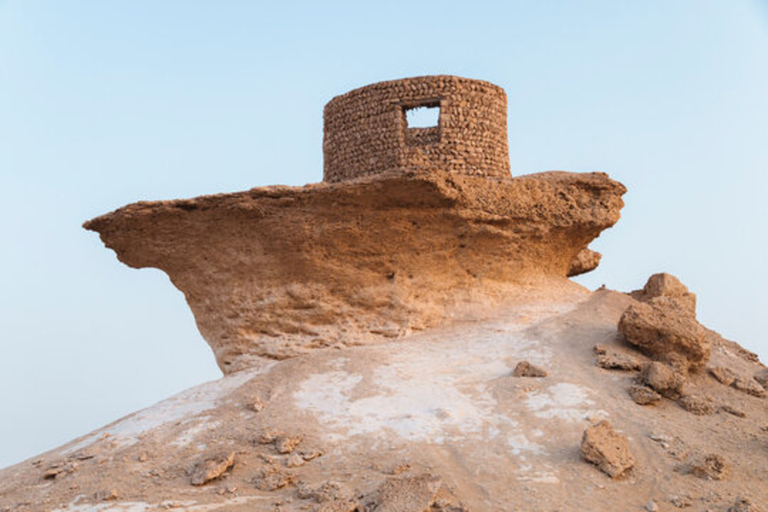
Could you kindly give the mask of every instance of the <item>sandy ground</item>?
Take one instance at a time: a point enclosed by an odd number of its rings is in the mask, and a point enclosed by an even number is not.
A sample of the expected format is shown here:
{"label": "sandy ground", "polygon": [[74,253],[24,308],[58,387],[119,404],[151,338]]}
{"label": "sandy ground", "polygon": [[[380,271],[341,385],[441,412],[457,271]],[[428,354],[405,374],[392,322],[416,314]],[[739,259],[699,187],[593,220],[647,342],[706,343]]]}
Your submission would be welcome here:
{"label": "sandy ground", "polygon": [[[15,511],[274,510],[398,510],[549,511],[677,509],[725,511],[741,498],[751,499],[753,510],[768,503],[768,412],[766,400],[724,385],[705,372],[688,378],[689,393],[708,397],[715,409],[709,414],[695,415],[669,399],[652,406],[639,406],[627,394],[638,372],[598,368],[593,347],[598,344],[645,361],[619,337],[615,325],[632,298],[609,290],[591,293],[573,284],[555,289],[521,292],[503,306],[471,320],[455,321],[381,345],[325,349],[284,361],[273,361],[191,389],[58,448],[0,472],[0,511]],[[613,480],[582,459],[579,442],[586,427],[605,418],[628,439],[637,464],[625,477]],[[714,347],[710,366],[728,367],[737,375],[749,377],[765,369],[748,352],[710,332]],[[706,479],[690,469],[713,453],[726,461],[726,472]],[[519,361],[527,361],[548,371],[545,378],[517,378],[511,373]],[[199,471],[216,476],[202,485],[191,485]]]}

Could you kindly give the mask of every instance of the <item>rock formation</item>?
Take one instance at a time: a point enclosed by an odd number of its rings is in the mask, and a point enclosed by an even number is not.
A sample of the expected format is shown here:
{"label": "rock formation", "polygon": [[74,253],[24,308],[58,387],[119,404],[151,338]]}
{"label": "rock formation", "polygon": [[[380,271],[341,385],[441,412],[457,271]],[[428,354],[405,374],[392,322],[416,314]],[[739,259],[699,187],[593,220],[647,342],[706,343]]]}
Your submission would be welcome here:
{"label": "rock formation", "polygon": [[[667,273],[652,276],[643,290],[626,294],[603,289],[591,293],[567,278],[595,268],[600,258],[587,244],[618,220],[625,187],[602,174],[543,173],[512,178],[506,158],[505,99],[502,90],[485,82],[448,77],[425,77],[368,86],[333,100],[326,109],[325,182],[298,188],[272,187],[186,200],[135,203],[85,223],[129,266],[161,268],[185,295],[203,336],[211,346],[225,377],[184,392],[0,473],[0,511],[117,512],[171,509],[194,511],[432,512],[590,510],[755,510],[767,501],[768,418],[764,395],[768,371],[750,352],[700,325],[695,318],[695,295]],[[441,109],[437,127],[409,128],[406,112],[417,105]]]}

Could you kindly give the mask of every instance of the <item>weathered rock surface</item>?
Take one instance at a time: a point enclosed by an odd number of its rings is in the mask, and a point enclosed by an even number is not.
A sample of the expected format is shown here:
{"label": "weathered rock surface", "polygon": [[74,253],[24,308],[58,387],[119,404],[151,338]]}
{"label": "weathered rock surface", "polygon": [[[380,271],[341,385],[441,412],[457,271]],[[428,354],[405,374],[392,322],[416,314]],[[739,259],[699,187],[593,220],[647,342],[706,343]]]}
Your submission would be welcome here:
{"label": "weathered rock surface", "polygon": [[432,173],[393,173],[333,184],[323,183],[297,187],[276,186],[186,200],[135,203],[86,223],[124,263],[134,268],[153,267],[163,270],[186,297],[203,336],[211,346],[222,371],[228,373],[257,364],[258,358],[283,359],[319,348],[378,343],[458,317],[469,317],[489,304],[501,304],[511,290],[553,279],[562,281],[572,270],[572,263],[594,238],[618,220],[625,188],[602,173],[582,174],[551,172],[500,180],[436,172]]}
{"label": "weathered rock surface", "polygon": [[687,310],[695,315],[696,307],[696,295],[690,291],[681,281],[671,274],[665,273],[658,273],[649,277],[643,289],[632,293],[633,297],[644,302],[648,302],[652,299],[660,297],[665,297],[675,299]]}
{"label": "weathered rock surface", "polygon": [[674,400],[680,398],[685,392],[685,380],[679,371],[663,363],[657,362],[645,363],[639,378],[642,383],[657,392],[662,396]]}
{"label": "weathered rock surface", "polygon": [[548,375],[544,369],[534,365],[527,361],[520,361],[516,366],[512,373],[513,377],[519,377],[542,378]]}
{"label": "weathered rock surface", "polygon": [[567,277],[574,277],[591,271],[597,268],[602,257],[601,253],[585,248],[579,252],[571,263],[570,268],[567,274]]}
{"label": "weathered rock surface", "polygon": [[602,471],[612,478],[618,478],[635,465],[635,460],[626,437],[616,432],[608,421],[603,421],[588,428],[584,433],[581,445],[582,454],[585,460],[596,465]]}
{"label": "weathered rock surface", "polygon": [[648,387],[640,385],[633,385],[628,389],[628,393],[635,402],[640,405],[653,405],[659,402],[663,398],[660,394]]}
{"label": "weathered rock surface", "polygon": [[622,315],[618,324],[619,331],[629,342],[654,359],[668,363],[684,371],[697,371],[704,367],[709,359],[711,349],[706,334],[706,330],[699,324],[694,315],[675,298],[662,296],[650,299],[647,303],[637,302],[629,306]]}

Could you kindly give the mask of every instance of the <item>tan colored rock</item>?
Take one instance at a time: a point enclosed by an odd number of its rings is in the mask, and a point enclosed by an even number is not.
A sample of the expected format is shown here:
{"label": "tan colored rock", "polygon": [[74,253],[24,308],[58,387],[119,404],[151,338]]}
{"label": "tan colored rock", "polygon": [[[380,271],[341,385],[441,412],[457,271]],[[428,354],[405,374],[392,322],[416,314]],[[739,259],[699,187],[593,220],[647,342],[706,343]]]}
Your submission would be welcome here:
{"label": "tan colored rock", "polygon": [[733,371],[726,367],[719,366],[717,367],[713,367],[709,369],[709,373],[719,382],[727,386],[731,386],[736,379],[737,375]]}
{"label": "tan colored rock", "polygon": [[587,273],[597,268],[602,257],[601,253],[585,248],[578,253],[571,263],[566,277],[573,277]]}
{"label": "tan colored rock", "polygon": [[594,464],[602,471],[612,478],[618,478],[635,465],[635,459],[631,451],[627,438],[615,432],[610,423],[605,420],[588,428],[584,433],[581,445],[582,454],[585,460]]}
{"label": "tan colored rock", "polygon": [[410,511],[419,512],[428,511],[434,502],[442,483],[441,478],[428,474],[424,474],[415,476],[390,478],[376,491],[371,504],[371,510],[375,512],[399,512]]}
{"label": "tan colored rock", "polygon": [[191,472],[190,483],[195,486],[205,485],[211,481],[218,478],[222,475],[235,464],[235,457],[236,453],[233,450],[228,452],[223,452],[207,458],[197,463]]}
{"label": "tan colored rock", "polygon": [[737,376],[732,385],[732,387],[740,391],[759,398],[766,398],[766,391],[764,387],[752,377],[747,377]]}
{"label": "tan colored rock", "polygon": [[283,359],[331,346],[339,347],[389,342],[413,330],[435,326],[449,319],[467,316],[479,305],[500,305],[522,285],[552,280],[564,283],[574,258],[603,230],[618,221],[625,187],[602,174],[543,173],[501,180],[437,171],[427,173],[390,172],[348,181],[293,187],[277,186],[185,200],[135,203],[85,223],[87,229],[97,231],[106,245],[115,251],[122,262],[134,268],[154,267],[163,270],[184,294],[204,339],[209,343],[224,374],[256,365],[262,358]]}
{"label": "tan colored rock", "polygon": [[293,484],[296,478],[295,474],[291,471],[285,471],[273,466],[268,466],[268,467],[261,469],[254,478],[253,482],[256,488],[263,491],[275,491]]}
{"label": "tan colored rock", "polygon": [[659,273],[651,276],[646,283],[640,295],[640,300],[649,301],[654,298],[661,297],[666,297],[675,299],[687,310],[695,315],[696,305],[696,295],[688,290],[688,288],[673,275],[666,273]]}
{"label": "tan colored rock", "polygon": [[754,379],[765,388],[768,389],[768,369],[764,368],[763,369],[759,371],[754,375]]}
{"label": "tan colored rock", "polygon": [[695,395],[685,395],[677,402],[687,411],[697,415],[706,415],[713,414],[716,410],[715,405],[710,397]]}
{"label": "tan colored rock", "polygon": [[598,354],[597,361],[597,365],[602,368],[612,370],[634,371],[642,369],[642,365],[639,359],[631,355],[618,352],[612,350],[608,350],[604,353]]}
{"label": "tan colored rock", "polygon": [[697,458],[690,463],[689,470],[692,475],[705,480],[722,480],[726,475],[728,467],[724,459],[720,455],[714,454],[708,454]]}
{"label": "tan colored rock", "polygon": [[633,385],[628,389],[628,393],[635,402],[640,405],[653,405],[657,403],[662,399],[661,395],[649,387],[638,385]]}
{"label": "tan colored rock", "polygon": [[727,512],[762,512],[762,509],[753,504],[748,498],[741,497],[737,498],[733,505],[728,508]]}
{"label": "tan colored rock", "polygon": [[679,398],[684,394],[685,384],[685,379],[677,370],[663,363],[657,362],[651,362],[643,365],[643,368],[639,378],[641,382],[657,392],[663,397],[675,400]]}
{"label": "tan colored rock", "polygon": [[513,377],[519,377],[542,378],[547,376],[547,371],[526,361],[520,361],[516,366],[512,373]]}
{"label": "tan colored rock", "polygon": [[656,297],[645,303],[637,302],[629,306],[622,315],[618,324],[619,331],[629,342],[654,359],[679,367],[684,371],[697,371],[706,364],[710,356],[710,346],[704,329],[690,312],[685,309],[674,299],[666,297]]}

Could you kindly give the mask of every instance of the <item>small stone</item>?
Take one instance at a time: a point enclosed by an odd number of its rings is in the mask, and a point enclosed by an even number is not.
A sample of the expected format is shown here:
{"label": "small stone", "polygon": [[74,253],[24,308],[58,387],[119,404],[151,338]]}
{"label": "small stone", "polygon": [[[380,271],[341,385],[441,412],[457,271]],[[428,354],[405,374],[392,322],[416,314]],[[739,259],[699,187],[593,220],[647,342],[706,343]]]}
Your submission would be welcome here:
{"label": "small stone", "polygon": [[653,405],[659,402],[662,397],[659,393],[648,387],[640,385],[633,385],[628,389],[628,393],[635,402],[640,405]]}
{"label": "small stone", "polygon": [[635,357],[627,354],[623,354],[612,350],[609,350],[604,353],[598,355],[597,361],[597,365],[602,368],[612,370],[634,371],[641,369],[641,362]]}
{"label": "small stone", "polygon": [[650,500],[646,505],[645,507],[646,511],[651,512],[658,512],[659,508],[655,501],[654,500]]}
{"label": "small stone", "polygon": [[293,452],[297,445],[302,441],[304,437],[303,435],[291,436],[286,434],[282,434],[277,436],[274,442],[275,447],[280,454],[287,454]]}
{"label": "small stone", "polygon": [[709,415],[714,413],[715,408],[710,398],[701,396],[691,395],[686,395],[681,398],[678,403],[687,411],[697,415]]}
{"label": "small stone", "polygon": [[235,464],[235,451],[223,453],[215,455],[197,463],[192,470],[192,474],[190,479],[190,483],[195,486],[201,486],[219,477]]}
{"label": "small stone", "polygon": [[254,484],[257,489],[264,491],[273,491],[278,490],[292,484],[295,480],[295,476],[292,472],[282,471],[274,467],[270,467],[261,470],[254,478]]}
{"label": "small stone", "polygon": [[725,404],[720,406],[719,409],[720,412],[724,412],[740,418],[746,418],[746,413],[729,405]]}
{"label": "small stone", "polygon": [[719,382],[727,386],[731,386],[736,378],[736,374],[728,368],[720,366],[721,367],[713,367],[709,369],[709,374],[713,377]]}
{"label": "small stone", "polygon": [[686,508],[692,506],[692,498],[687,495],[683,496],[674,496],[670,499],[670,503],[677,508]]}
{"label": "small stone", "polygon": [[739,497],[732,506],[728,508],[727,512],[760,512],[760,509],[753,505],[751,501],[744,497]]}
{"label": "small stone", "polygon": [[766,398],[766,391],[753,377],[737,377],[732,385],[735,389],[759,398]]}
{"label": "small stone", "polygon": [[250,407],[251,410],[257,413],[261,412],[264,408],[265,406],[264,402],[261,399],[257,398],[251,402]]}
{"label": "small stone", "polygon": [[620,477],[635,464],[635,459],[631,452],[627,438],[615,432],[611,425],[608,421],[603,421],[586,429],[583,436],[581,446],[582,454],[585,460],[594,464],[602,471],[612,478]]}
{"label": "small stone", "polygon": [[525,377],[540,378],[545,377],[548,375],[545,370],[530,363],[526,361],[520,361],[516,366],[512,374],[515,377]]}
{"label": "small stone", "polygon": [[678,399],[683,393],[685,381],[682,375],[677,371],[671,367],[663,363],[657,362],[651,362],[644,365],[640,378],[641,382],[645,384],[663,396],[670,399]]}
{"label": "small stone", "polygon": [[699,478],[709,480],[722,480],[725,476],[727,469],[727,465],[724,459],[720,456],[716,454],[709,454],[691,462],[689,468],[691,474]]}
{"label": "small stone", "polygon": [[108,490],[104,490],[98,491],[95,495],[95,499],[98,501],[112,501],[116,500],[120,497],[118,493],[115,489],[110,489]]}

